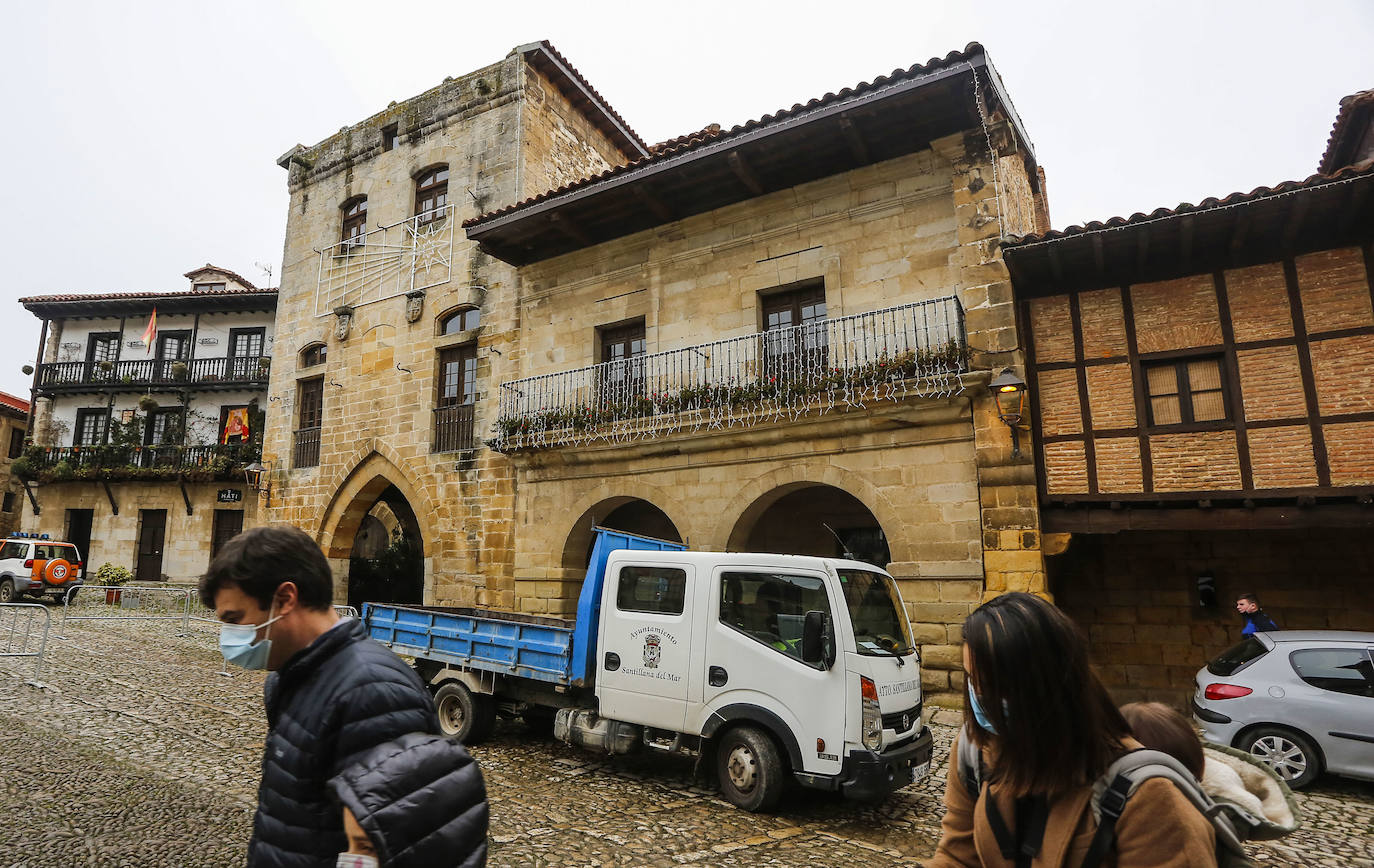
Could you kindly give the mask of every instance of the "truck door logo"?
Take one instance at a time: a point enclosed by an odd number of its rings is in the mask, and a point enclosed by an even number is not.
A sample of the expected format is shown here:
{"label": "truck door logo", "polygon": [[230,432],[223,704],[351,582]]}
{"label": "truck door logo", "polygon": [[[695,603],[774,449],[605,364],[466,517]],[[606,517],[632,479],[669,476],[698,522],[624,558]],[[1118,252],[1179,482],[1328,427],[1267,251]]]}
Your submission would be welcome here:
{"label": "truck door logo", "polygon": [[655,633],[648,633],[645,637],[643,651],[643,661],[646,668],[655,669],[658,667],[661,656],[660,636]]}

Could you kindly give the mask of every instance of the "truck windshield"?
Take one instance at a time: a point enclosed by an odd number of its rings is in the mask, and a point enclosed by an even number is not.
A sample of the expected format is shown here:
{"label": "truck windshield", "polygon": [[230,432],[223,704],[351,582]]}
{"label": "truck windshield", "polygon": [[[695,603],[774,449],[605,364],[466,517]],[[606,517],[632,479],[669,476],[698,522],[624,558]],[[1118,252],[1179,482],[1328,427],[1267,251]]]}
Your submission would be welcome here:
{"label": "truck windshield", "polygon": [[900,609],[894,581],[888,576],[867,571],[841,569],[838,573],[855,634],[856,650],[859,654],[874,656],[905,655],[913,651],[908,621]]}

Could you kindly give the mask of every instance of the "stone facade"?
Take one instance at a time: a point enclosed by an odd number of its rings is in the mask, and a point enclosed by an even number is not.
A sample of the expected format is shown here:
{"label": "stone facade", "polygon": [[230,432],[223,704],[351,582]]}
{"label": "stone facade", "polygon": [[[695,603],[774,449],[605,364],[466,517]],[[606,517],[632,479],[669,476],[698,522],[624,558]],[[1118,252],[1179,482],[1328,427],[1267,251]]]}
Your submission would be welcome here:
{"label": "stone facade", "polygon": [[[275,490],[267,520],[293,523],[317,536],[339,577],[339,600],[346,598],[349,563],[360,526],[385,498],[403,498],[416,521],[409,534],[423,542],[423,599],[431,603],[516,608],[513,577],[514,477],[505,458],[481,445],[494,420],[496,383],[509,377],[520,328],[512,268],[477,250],[458,227],[461,220],[626,161],[605,130],[606,107],[575,108],[571,96],[578,82],[542,71],[554,54],[546,47],[526,46],[493,65],[451,80],[350,127],[310,148],[296,147],[279,161],[289,172],[290,201],[277,323],[280,351],[269,388],[272,397],[264,455]],[[440,449],[435,415],[442,387],[439,353],[449,348],[470,351],[475,359],[475,419],[460,448]],[[320,280],[320,250],[341,239],[341,205],[366,195],[369,235],[361,247],[330,251],[325,267],[341,277],[335,284]],[[415,224],[415,178],[435,167],[447,167],[448,211],[434,224]],[[323,379],[322,418],[317,455],[304,456],[295,449],[303,384]],[[429,268],[371,251],[393,241],[389,232],[407,241],[419,232],[444,239]],[[478,310],[480,326],[444,335],[447,316],[466,309]],[[300,351],[323,343],[328,361],[308,368]],[[336,306],[352,307],[346,336],[338,336]],[[422,308],[412,322],[406,311],[418,295]]]}
{"label": "stone facade", "polygon": [[[22,459],[37,506],[27,503],[22,529],[77,543],[92,571],[107,562],[130,569],[142,581],[195,581],[204,573],[217,542],[257,522],[258,492],[248,485],[243,469],[258,456],[268,375],[274,351],[275,289],[257,289],[236,273],[209,265],[186,274],[192,285],[184,292],[33,296],[20,301],[42,321],[45,336],[35,377],[34,436]],[[142,336],[154,310],[158,310],[156,347],[145,347]],[[237,422],[247,421],[248,433],[242,434]]]}
{"label": "stone facade", "polygon": [[12,476],[10,468],[14,459],[21,455],[26,434],[28,401],[5,393],[0,393],[0,494],[3,498],[0,508],[0,534],[6,535],[19,529],[21,516],[24,508],[24,490],[20,481]]}
{"label": "stone facade", "polygon": [[[659,517],[654,527],[701,550],[770,550],[836,556],[836,543],[822,531],[804,539],[785,525],[819,527],[819,515],[880,526],[922,650],[927,689],[946,697],[963,687],[958,635],[963,618],[987,596],[1011,589],[1046,592],[1032,469],[1027,457],[1011,458],[1010,429],[999,420],[983,374],[973,373],[954,397],[881,403],[846,412],[748,426],[667,433],[626,443],[588,442],[515,454],[515,595],[520,610],[561,615],[573,613],[585,569],[589,528],[636,506]],[[647,353],[758,333],[764,300],[772,291],[800,284],[821,284],[829,319],[957,293],[965,311],[974,372],[1019,364],[1012,295],[1000,258],[1001,210],[1009,196],[995,185],[984,135],[952,135],[913,155],[840,174],[523,267],[519,271],[521,335],[511,360],[525,378],[594,365],[604,328],[642,320]],[[1006,182],[1020,162],[1002,160],[999,184]]]}

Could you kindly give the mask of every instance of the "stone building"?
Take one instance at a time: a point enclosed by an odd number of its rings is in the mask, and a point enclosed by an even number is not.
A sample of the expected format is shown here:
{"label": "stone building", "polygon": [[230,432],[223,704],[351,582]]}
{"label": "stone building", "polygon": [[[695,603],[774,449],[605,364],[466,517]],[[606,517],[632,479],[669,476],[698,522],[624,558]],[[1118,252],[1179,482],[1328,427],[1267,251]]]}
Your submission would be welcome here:
{"label": "stone building", "polygon": [[1009,588],[1044,589],[1032,468],[992,409],[988,372],[1020,364],[1010,284],[999,254],[1001,237],[1048,228],[1042,172],[993,68],[979,45],[723,132],[718,125],[650,148],[550,45],[539,42],[282,157],[291,195],[264,461],[274,490],[270,515],[315,533],[339,576],[339,597],[489,606],[564,616],[573,609],[593,523],[683,539],[695,547],[854,554],[887,565],[900,577],[937,690],[958,687],[957,625],[986,594]]}
{"label": "stone building", "polygon": [[[93,568],[107,562],[131,569],[139,581],[194,580],[202,574],[219,545],[257,520],[259,493],[243,471],[260,456],[267,382],[273,353],[276,289],[259,289],[234,272],[208,265],[185,274],[190,288],[178,292],[45,295],[19,299],[42,323],[34,385],[33,443],[11,467],[24,482],[29,504],[23,529],[74,542]],[[151,327],[153,346],[144,343]]]}
{"label": "stone building", "polygon": [[513,477],[505,458],[482,445],[494,421],[494,381],[519,334],[513,270],[463,237],[461,221],[649,153],[647,147],[577,71],[547,42],[515,48],[505,59],[396,104],[310,147],[296,146],[278,161],[287,170],[290,200],[277,322],[278,352],[270,386],[269,430],[263,460],[274,488],[270,519],[291,522],[316,535],[338,574],[340,598],[515,606],[512,566]]}
{"label": "stone building", "polygon": [[1241,624],[1233,608],[1236,593],[1254,591],[1283,628],[1374,629],[1368,578],[1374,570],[1374,254],[1374,167],[1366,96],[1347,98],[1319,174],[1302,181],[1013,240],[1005,248],[1023,323],[1034,419],[1042,526],[1047,544],[1049,587],[1057,602],[1089,630],[1095,657],[1122,700],[1147,696],[1177,700],[1191,689],[1198,665],[1236,639]]}
{"label": "stone building", "polygon": [[513,602],[521,611],[566,615],[574,610],[595,524],[684,541],[693,548],[855,556],[888,567],[898,578],[925,654],[927,686],[938,692],[962,688],[958,633],[963,617],[986,596],[1008,589],[1045,589],[1030,456],[1013,457],[1010,429],[997,419],[988,385],[992,372],[1021,365],[1010,286],[1000,253],[1001,237],[1048,228],[1043,182],[1033,151],[981,45],[723,131],[714,127],[655,146],[648,155],[466,222],[467,234],[486,254],[518,268],[510,284],[500,363],[493,363],[487,435],[513,470],[494,490],[512,492]]}
{"label": "stone building", "polygon": [[23,488],[21,482],[13,477],[11,469],[14,460],[22,455],[24,449],[30,404],[28,400],[0,391],[0,447],[4,450],[0,454],[0,534],[6,535],[18,529],[23,506]]}

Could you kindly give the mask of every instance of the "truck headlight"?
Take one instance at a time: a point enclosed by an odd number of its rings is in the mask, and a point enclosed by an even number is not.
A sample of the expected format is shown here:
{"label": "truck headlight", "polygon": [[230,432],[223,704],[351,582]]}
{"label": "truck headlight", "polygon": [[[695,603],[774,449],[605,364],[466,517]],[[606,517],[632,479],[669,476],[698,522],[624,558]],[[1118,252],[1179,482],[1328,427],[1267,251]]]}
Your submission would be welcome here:
{"label": "truck headlight", "polygon": [[862,675],[860,679],[861,693],[861,706],[862,712],[861,735],[862,744],[868,749],[875,752],[879,751],[882,745],[882,719],[876,686],[873,680]]}

